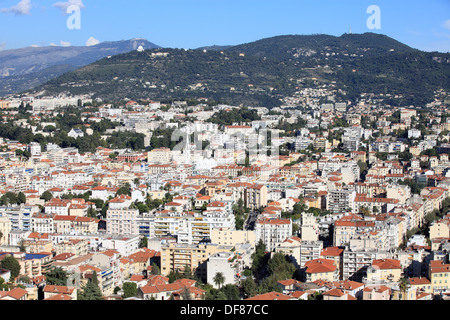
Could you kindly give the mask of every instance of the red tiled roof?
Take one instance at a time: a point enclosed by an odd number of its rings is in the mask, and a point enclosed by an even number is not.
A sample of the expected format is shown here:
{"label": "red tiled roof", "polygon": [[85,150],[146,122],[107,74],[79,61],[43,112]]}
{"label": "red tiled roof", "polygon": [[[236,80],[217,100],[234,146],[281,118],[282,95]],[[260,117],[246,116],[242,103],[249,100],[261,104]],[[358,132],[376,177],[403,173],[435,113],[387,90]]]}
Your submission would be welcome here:
{"label": "red tiled roof", "polygon": [[268,293],[267,293],[259,295],[249,298],[245,299],[246,300],[252,301],[253,300],[262,300],[266,301],[273,300],[288,300],[292,299],[292,297],[288,295],[283,294],[278,292],[270,292]]}

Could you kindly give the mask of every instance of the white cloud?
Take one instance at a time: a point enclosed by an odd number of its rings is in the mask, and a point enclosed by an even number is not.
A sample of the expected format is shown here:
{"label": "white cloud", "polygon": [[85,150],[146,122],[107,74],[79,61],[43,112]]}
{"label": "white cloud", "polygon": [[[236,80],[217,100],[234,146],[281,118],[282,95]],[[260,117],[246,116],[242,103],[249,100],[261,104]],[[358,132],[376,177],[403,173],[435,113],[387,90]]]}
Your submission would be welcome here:
{"label": "white cloud", "polygon": [[31,4],[31,0],[21,0],[18,4],[9,8],[6,8],[0,9],[0,12],[8,13],[12,13],[16,15],[28,15],[32,14],[30,12],[32,6]]}
{"label": "white cloud", "polygon": [[443,25],[444,28],[450,30],[450,19],[448,20],[446,20]]}
{"label": "white cloud", "polygon": [[86,46],[92,46],[96,45],[100,43],[100,41],[92,37],[90,37],[86,42]]}
{"label": "white cloud", "polygon": [[54,3],[53,6],[54,7],[61,9],[61,10],[64,15],[68,14],[67,12],[67,8],[71,6],[76,6],[81,9],[85,8],[85,5],[84,5],[82,0],[69,0],[65,2],[62,2],[62,1]]}
{"label": "white cloud", "polygon": [[61,40],[60,43],[60,45],[64,47],[68,47],[72,45],[71,44],[70,42],[66,42]]}

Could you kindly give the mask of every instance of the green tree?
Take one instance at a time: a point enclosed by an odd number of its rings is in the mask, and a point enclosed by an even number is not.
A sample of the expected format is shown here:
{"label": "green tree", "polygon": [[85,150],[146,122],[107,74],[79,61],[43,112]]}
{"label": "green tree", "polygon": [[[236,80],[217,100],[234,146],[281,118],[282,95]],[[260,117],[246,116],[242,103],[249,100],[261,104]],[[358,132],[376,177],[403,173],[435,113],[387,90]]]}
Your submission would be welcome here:
{"label": "green tree", "polygon": [[147,205],[143,203],[138,203],[137,205],[137,209],[138,209],[140,214],[144,213],[145,212],[149,212],[149,209]]}
{"label": "green tree", "polygon": [[17,204],[18,203],[18,199],[16,194],[13,192],[6,192],[6,193],[2,195],[0,199],[2,204],[7,205],[13,204]]}
{"label": "green tree", "polygon": [[45,191],[44,191],[40,198],[41,199],[45,200],[45,202],[46,202],[52,199],[53,197],[52,193],[47,190]]}
{"label": "green tree", "polygon": [[291,279],[295,277],[296,268],[294,264],[289,261],[287,256],[281,253],[275,253],[272,257],[268,262],[268,270],[270,275],[274,275],[277,281],[282,280]]}
{"label": "green tree", "polygon": [[21,269],[20,264],[16,258],[11,255],[7,256],[1,260],[0,264],[0,268],[10,270],[11,274],[11,282],[13,282],[16,277],[20,274]]}
{"label": "green tree", "polygon": [[155,263],[152,263],[151,268],[151,274],[154,275],[160,275],[161,273],[159,266]]}
{"label": "green tree", "polygon": [[26,203],[26,197],[24,193],[23,192],[19,192],[17,196],[17,202],[19,205],[22,204]]}
{"label": "green tree", "polygon": [[264,271],[264,269],[269,258],[269,255],[265,252],[266,248],[265,244],[260,240],[257,245],[255,251],[252,255],[252,272],[254,276],[258,279],[263,275]]}
{"label": "green tree", "polygon": [[235,300],[240,300],[239,290],[238,289],[235,285],[231,284],[227,284],[219,289],[221,291],[225,294],[226,298],[226,300],[230,301]]}
{"label": "green tree", "polygon": [[82,290],[79,295],[79,300],[88,300],[92,301],[99,300],[103,300],[103,295],[99,286],[97,275],[96,271],[94,271],[91,278],[88,281],[83,287]]}
{"label": "green tree", "polygon": [[217,272],[213,278],[213,280],[217,287],[218,286],[220,290],[220,288],[225,281],[225,278],[223,273],[221,272]]}
{"label": "green tree", "polygon": [[402,277],[398,282],[400,291],[402,294],[402,300],[406,300],[407,296],[407,294],[406,294],[409,287],[409,283],[407,279]]}
{"label": "green tree", "polygon": [[119,188],[117,192],[116,191],[116,196],[123,195],[131,196],[131,187],[127,182],[123,187]]}
{"label": "green tree", "polygon": [[67,282],[68,276],[66,271],[60,267],[54,267],[48,271],[45,275],[47,284],[61,286],[66,286]]}
{"label": "green tree", "polygon": [[246,297],[247,298],[255,296],[257,293],[257,287],[255,282],[251,277],[247,277],[242,283],[242,288],[244,293]]}
{"label": "green tree", "polygon": [[122,297],[125,298],[133,297],[137,295],[137,284],[134,282],[125,282],[123,285],[123,293]]}
{"label": "green tree", "polygon": [[141,239],[139,247],[142,248],[147,248],[148,246],[148,238],[145,236],[144,235]]}

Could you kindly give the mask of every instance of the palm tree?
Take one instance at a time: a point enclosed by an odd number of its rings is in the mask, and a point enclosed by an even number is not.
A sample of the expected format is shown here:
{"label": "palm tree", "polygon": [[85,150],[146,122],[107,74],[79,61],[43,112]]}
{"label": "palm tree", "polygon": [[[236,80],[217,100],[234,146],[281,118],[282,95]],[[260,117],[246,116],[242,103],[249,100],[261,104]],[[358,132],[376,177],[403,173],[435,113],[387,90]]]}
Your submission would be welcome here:
{"label": "palm tree", "polygon": [[402,300],[406,300],[407,295],[406,293],[409,287],[409,281],[405,278],[401,278],[399,281],[399,288],[402,294]]}
{"label": "palm tree", "polygon": [[214,277],[213,279],[214,283],[219,287],[220,290],[221,285],[225,282],[225,278],[222,272],[217,272]]}

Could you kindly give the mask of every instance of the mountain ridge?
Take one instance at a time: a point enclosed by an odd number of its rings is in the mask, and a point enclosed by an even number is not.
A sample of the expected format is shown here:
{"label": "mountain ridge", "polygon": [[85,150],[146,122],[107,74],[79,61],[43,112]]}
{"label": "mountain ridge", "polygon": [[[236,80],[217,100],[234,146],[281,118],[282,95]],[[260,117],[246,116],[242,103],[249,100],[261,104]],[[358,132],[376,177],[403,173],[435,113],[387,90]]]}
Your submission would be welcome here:
{"label": "mountain ridge", "polygon": [[45,95],[82,95],[91,94],[96,98],[104,100],[131,99],[157,99],[206,97],[235,104],[279,106],[281,99],[294,93],[299,86],[298,82],[305,79],[324,84],[331,84],[345,93],[341,99],[355,100],[363,93],[372,92],[379,94],[405,95],[404,99],[396,103],[424,104],[432,98],[433,90],[450,88],[450,55],[442,53],[428,53],[412,48],[384,35],[367,33],[363,34],[345,34],[339,37],[324,35],[292,35],[278,36],[236,46],[215,46],[189,50],[165,48],[148,49],[143,52],[134,51],[99,60],[76,70],[64,74],[34,88],[30,93],[41,92]]}
{"label": "mountain ridge", "polygon": [[61,46],[29,47],[17,49],[12,49],[0,51],[0,96],[17,93],[31,88],[66,72],[72,71],[110,55],[114,55],[127,52],[134,50],[140,45],[147,49],[160,47],[155,44],[150,42],[145,39],[130,39],[132,40],[108,41],[91,46],[71,46],[65,47]]}

